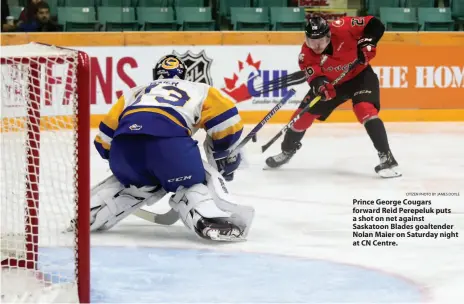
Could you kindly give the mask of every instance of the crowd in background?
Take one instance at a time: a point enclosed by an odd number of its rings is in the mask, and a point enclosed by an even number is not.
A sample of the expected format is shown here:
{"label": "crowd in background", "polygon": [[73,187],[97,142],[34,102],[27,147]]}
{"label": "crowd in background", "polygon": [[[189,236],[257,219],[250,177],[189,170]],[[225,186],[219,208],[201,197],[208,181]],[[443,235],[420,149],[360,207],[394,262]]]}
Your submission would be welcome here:
{"label": "crowd in background", "polygon": [[[57,23],[57,16],[52,16],[51,13],[50,7],[46,1],[42,0],[26,0],[26,4],[19,17],[12,15],[9,8],[8,0],[1,0],[1,32],[54,32],[63,31],[63,25]],[[290,6],[296,6],[303,4],[319,3],[319,0],[287,0],[287,4]],[[360,6],[361,16],[366,14],[365,7],[366,0],[347,0],[349,5],[353,6],[353,2]],[[449,7],[451,2],[450,0],[434,0],[434,7]],[[215,4],[215,1],[207,1],[211,4]],[[457,1],[464,1],[464,0],[454,0]],[[16,0],[10,0],[11,2]]]}
{"label": "crowd in background", "polygon": [[1,21],[2,25],[1,30],[3,32],[56,32],[62,30],[61,26],[54,20],[51,19],[50,8],[46,1],[40,0],[28,0],[24,9],[21,13],[17,21],[10,14],[9,6],[7,0],[1,0]]}

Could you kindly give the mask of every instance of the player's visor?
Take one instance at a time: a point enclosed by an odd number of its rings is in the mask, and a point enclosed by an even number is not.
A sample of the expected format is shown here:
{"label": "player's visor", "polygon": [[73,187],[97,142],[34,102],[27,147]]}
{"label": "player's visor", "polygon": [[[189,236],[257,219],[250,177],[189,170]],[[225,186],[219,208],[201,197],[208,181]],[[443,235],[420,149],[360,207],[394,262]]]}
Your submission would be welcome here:
{"label": "player's visor", "polygon": [[325,37],[317,39],[311,39],[307,37],[306,38],[306,42],[307,46],[313,50],[317,53],[324,51],[330,42],[330,37],[326,36]]}

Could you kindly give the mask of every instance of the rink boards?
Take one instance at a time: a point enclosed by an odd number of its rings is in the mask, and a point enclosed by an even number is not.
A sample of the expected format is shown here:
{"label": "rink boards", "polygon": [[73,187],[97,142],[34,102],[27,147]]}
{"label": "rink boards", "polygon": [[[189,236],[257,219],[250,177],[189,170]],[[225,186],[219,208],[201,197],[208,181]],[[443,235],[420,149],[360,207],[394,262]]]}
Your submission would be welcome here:
{"label": "rink boards", "polygon": [[[189,64],[192,80],[212,84],[235,101],[245,123],[256,123],[288,92],[286,88],[263,94],[257,94],[260,86],[298,70],[298,55],[301,48],[302,32],[215,32],[171,33],[125,32],[121,33],[63,33],[58,36],[46,34],[2,34],[2,45],[20,44],[35,41],[71,47],[87,52],[91,58],[90,95],[92,127],[97,127],[102,117],[122,93],[132,87],[144,84],[151,80],[153,64],[162,56],[173,52],[179,55]],[[371,64],[379,78],[381,90],[381,116],[386,121],[464,121],[464,63],[462,57],[464,50],[464,33],[431,33],[415,32],[399,33],[387,32],[380,43],[376,57]],[[285,123],[308,91],[308,84],[295,85],[297,93],[270,123]],[[58,75],[63,75],[62,67],[52,67],[53,72],[50,76],[47,96],[53,96],[52,101],[60,103],[62,91],[59,87],[65,85]],[[351,102],[347,102],[332,114],[327,122],[355,122],[356,118],[351,109]],[[44,110],[55,105],[43,101]],[[58,113],[54,110],[54,116],[68,113]]]}

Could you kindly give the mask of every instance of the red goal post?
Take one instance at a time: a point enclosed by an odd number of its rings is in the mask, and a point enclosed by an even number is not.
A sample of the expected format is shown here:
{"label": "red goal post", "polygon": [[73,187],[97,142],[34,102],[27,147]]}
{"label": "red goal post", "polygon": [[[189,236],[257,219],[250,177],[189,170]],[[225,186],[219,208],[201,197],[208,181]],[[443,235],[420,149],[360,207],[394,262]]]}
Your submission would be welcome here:
{"label": "red goal post", "polygon": [[[90,302],[90,235],[89,231],[90,189],[90,64],[88,55],[80,51],[36,43],[1,47],[1,89],[0,162],[1,228],[2,300],[22,302],[38,301],[45,302]],[[66,228],[75,217],[76,221],[74,232],[67,232]]]}

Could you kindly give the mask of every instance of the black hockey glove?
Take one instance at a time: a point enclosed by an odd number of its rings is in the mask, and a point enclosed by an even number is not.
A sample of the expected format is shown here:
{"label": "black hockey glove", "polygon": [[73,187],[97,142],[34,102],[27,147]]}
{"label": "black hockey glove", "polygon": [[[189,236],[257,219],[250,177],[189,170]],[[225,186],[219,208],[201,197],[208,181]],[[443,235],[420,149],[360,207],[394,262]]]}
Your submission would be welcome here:
{"label": "black hockey glove", "polygon": [[336,97],[336,91],[334,87],[326,76],[321,76],[312,80],[310,85],[312,89],[312,93],[316,96],[319,95],[321,96],[321,100],[324,101],[332,99]]}
{"label": "black hockey glove", "polygon": [[216,162],[218,171],[219,171],[226,181],[232,181],[234,177],[234,171],[237,170],[241,162],[241,154],[239,153],[233,156],[227,156],[229,155],[229,151],[225,151],[221,152],[214,152],[213,156]]}
{"label": "black hockey glove", "polygon": [[368,65],[371,60],[376,56],[376,46],[374,38],[370,37],[362,37],[358,40],[357,45],[357,53],[359,62],[364,65]]}

